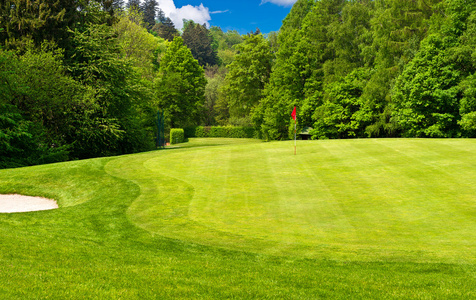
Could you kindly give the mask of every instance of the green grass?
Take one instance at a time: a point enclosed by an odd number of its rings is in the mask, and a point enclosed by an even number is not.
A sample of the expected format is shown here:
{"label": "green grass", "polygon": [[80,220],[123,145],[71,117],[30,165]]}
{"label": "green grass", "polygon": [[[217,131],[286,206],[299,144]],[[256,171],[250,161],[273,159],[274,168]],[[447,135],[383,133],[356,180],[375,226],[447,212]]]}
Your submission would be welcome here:
{"label": "green grass", "polygon": [[260,143],[255,140],[194,139],[171,149],[112,158],[105,158],[0,171],[0,192],[51,197],[57,199],[61,208],[57,210],[14,214],[0,214],[0,299],[77,299],[222,299],[226,298],[255,299],[314,299],[318,298],[347,299],[474,299],[476,282],[476,140],[432,140],[398,139],[323,141],[299,141],[297,156],[293,156],[293,142]]}

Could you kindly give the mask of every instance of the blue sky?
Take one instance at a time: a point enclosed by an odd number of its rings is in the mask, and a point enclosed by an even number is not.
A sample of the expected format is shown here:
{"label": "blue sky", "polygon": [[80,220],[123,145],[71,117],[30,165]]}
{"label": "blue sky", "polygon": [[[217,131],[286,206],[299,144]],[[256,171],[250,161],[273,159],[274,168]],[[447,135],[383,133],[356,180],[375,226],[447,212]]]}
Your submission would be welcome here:
{"label": "blue sky", "polygon": [[158,0],[160,8],[165,12],[166,16],[170,17],[179,30],[182,26],[182,18],[191,19],[200,24],[206,23],[209,26],[217,26],[221,27],[223,31],[232,30],[236,30],[243,35],[259,28],[263,33],[268,33],[272,31],[278,31],[282,24],[282,20],[288,15],[293,3],[297,0],[242,0],[230,1],[208,0]]}

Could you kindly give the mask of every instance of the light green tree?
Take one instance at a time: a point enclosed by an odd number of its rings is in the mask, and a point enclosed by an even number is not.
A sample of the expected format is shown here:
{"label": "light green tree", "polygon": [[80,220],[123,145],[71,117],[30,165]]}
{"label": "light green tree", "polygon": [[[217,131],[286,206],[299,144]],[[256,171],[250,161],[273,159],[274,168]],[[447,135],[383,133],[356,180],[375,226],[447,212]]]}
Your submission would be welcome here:
{"label": "light green tree", "polygon": [[[463,130],[471,130],[470,122],[472,117],[472,91],[468,86],[471,82],[476,68],[473,62],[473,49],[467,43],[471,44],[472,29],[476,7],[475,3],[468,4],[463,0],[452,0],[444,3],[445,13],[444,19],[433,28],[433,32],[422,41],[420,49],[412,61],[407,64],[399,77],[393,90],[393,100],[394,106],[393,117],[402,128],[404,136],[421,137],[459,137],[462,133],[458,123],[463,126]],[[460,121],[460,114],[464,115],[464,119]]]}
{"label": "light green tree", "polygon": [[162,38],[156,37],[150,33],[144,28],[145,24],[142,18],[142,14],[132,8],[118,13],[117,20],[112,26],[117,34],[117,40],[122,56],[131,63],[135,70],[141,74],[141,76],[151,80],[155,77],[155,67],[158,63],[158,56],[164,52],[166,48],[166,42]]}
{"label": "light green tree", "polygon": [[203,105],[205,99],[204,94],[204,90],[207,82],[205,78],[203,69],[193,57],[190,50],[185,46],[181,37],[175,37],[168,47],[166,52],[160,62],[159,76],[156,82],[156,89],[159,109],[164,110],[166,118],[170,127],[174,127],[199,124],[199,113]]}
{"label": "light green tree", "polygon": [[244,43],[236,45],[238,52],[233,62],[227,66],[228,70],[222,90],[228,106],[231,120],[237,120],[247,118],[255,107],[258,105],[263,96],[264,87],[268,83],[273,63],[274,57],[268,42],[261,34],[257,35],[249,35],[244,37]]}

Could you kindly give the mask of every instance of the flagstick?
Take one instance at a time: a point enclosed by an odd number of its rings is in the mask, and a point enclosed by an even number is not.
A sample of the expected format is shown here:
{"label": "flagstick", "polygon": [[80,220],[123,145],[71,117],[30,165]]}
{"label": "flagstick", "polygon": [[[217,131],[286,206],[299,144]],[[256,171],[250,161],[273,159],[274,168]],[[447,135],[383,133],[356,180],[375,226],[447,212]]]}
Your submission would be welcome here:
{"label": "flagstick", "polygon": [[294,155],[296,155],[296,119],[295,121],[295,129],[294,133],[295,147],[294,146],[295,150],[294,148],[295,152],[294,150]]}
{"label": "flagstick", "polygon": [[294,151],[294,155],[296,155],[296,107],[295,105],[293,111],[291,115],[293,119],[295,122],[294,138],[295,144]]}

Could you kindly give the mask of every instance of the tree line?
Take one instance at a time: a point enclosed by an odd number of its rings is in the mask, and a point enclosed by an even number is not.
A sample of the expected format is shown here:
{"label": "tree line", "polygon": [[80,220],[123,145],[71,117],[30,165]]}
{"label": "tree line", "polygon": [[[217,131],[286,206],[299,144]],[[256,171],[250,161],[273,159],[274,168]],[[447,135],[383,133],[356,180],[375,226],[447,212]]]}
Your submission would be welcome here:
{"label": "tree line", "polygon": [[322,0],[298,0],[284,21],[277,38],[277,48],[270,73],[268,67],[268,57],[263,57],[261,79],[265,81],[264,86],[248,86],[256,90],[254,104],[250,115],[255,126],[259,127],[264,137],[268,139],[289,139],[292,126],[290,114],[294,106],[298,106],[298,119],[300,127],[313,127],[312,134],[313,139],[376,137],[474,137],[476,132],[476,100],[475,96],[476,46],[476,2],[464,0],[386,0],[366,1]]}
{"label": "tree line", "polygon": [[112,1],[108,0],[60,1],[42,0],[38,1],[8,0],[0,3],[0,168],[21,166],[69,160],[147,151],[155,148],[156,125],[158,110],[162,111],[166,118],[167,128],[204,124],[208,123],[204,106],[207,81],[204,68],[219,69],[231,60],[235,52],[232,46],[242,40],[237,32],[223,32],[218,27],[213,30],[215,38],[207,27],[187,20],[182,31],[177,30],[171,20],[165,16],[156,1]]}
{"label": "tree line", "polygon": [[474,137],[476,130],[476,2],[467,0],[297,0],[279,31],[262,35],[258,29],[245,35],[185,20],[183,30],[177,30],[155,0],[140,1],[94,0],[39,1],[7,0],[0,3],[0,168],[145,151],[155,148],[156,118],[159,110],[164,113],[167,128],[194,126],[230,125],[252,127],[266,140],[290,139],[293,128],[291,112],[296,105],[299,128],[310,127],[313,139],[376,137]]}
{"label": "tree line", "polygon": [[298,129],[309,128],[313,139],[385,137],[476,137],[476,95],[475,90],[476,52],[476,2],[465,0],[352,0],[298,0],[285,20],[279,32],[266,35],[250,34],[243,36],[243,42],[234,46],[236,52],[225,71],[207,82],[207,101],[213,98],[213,121],[220,125],[254,126],[265,140],[279,140],[292,138],[294,123],[290,115],[294,106],[298,107]]}

